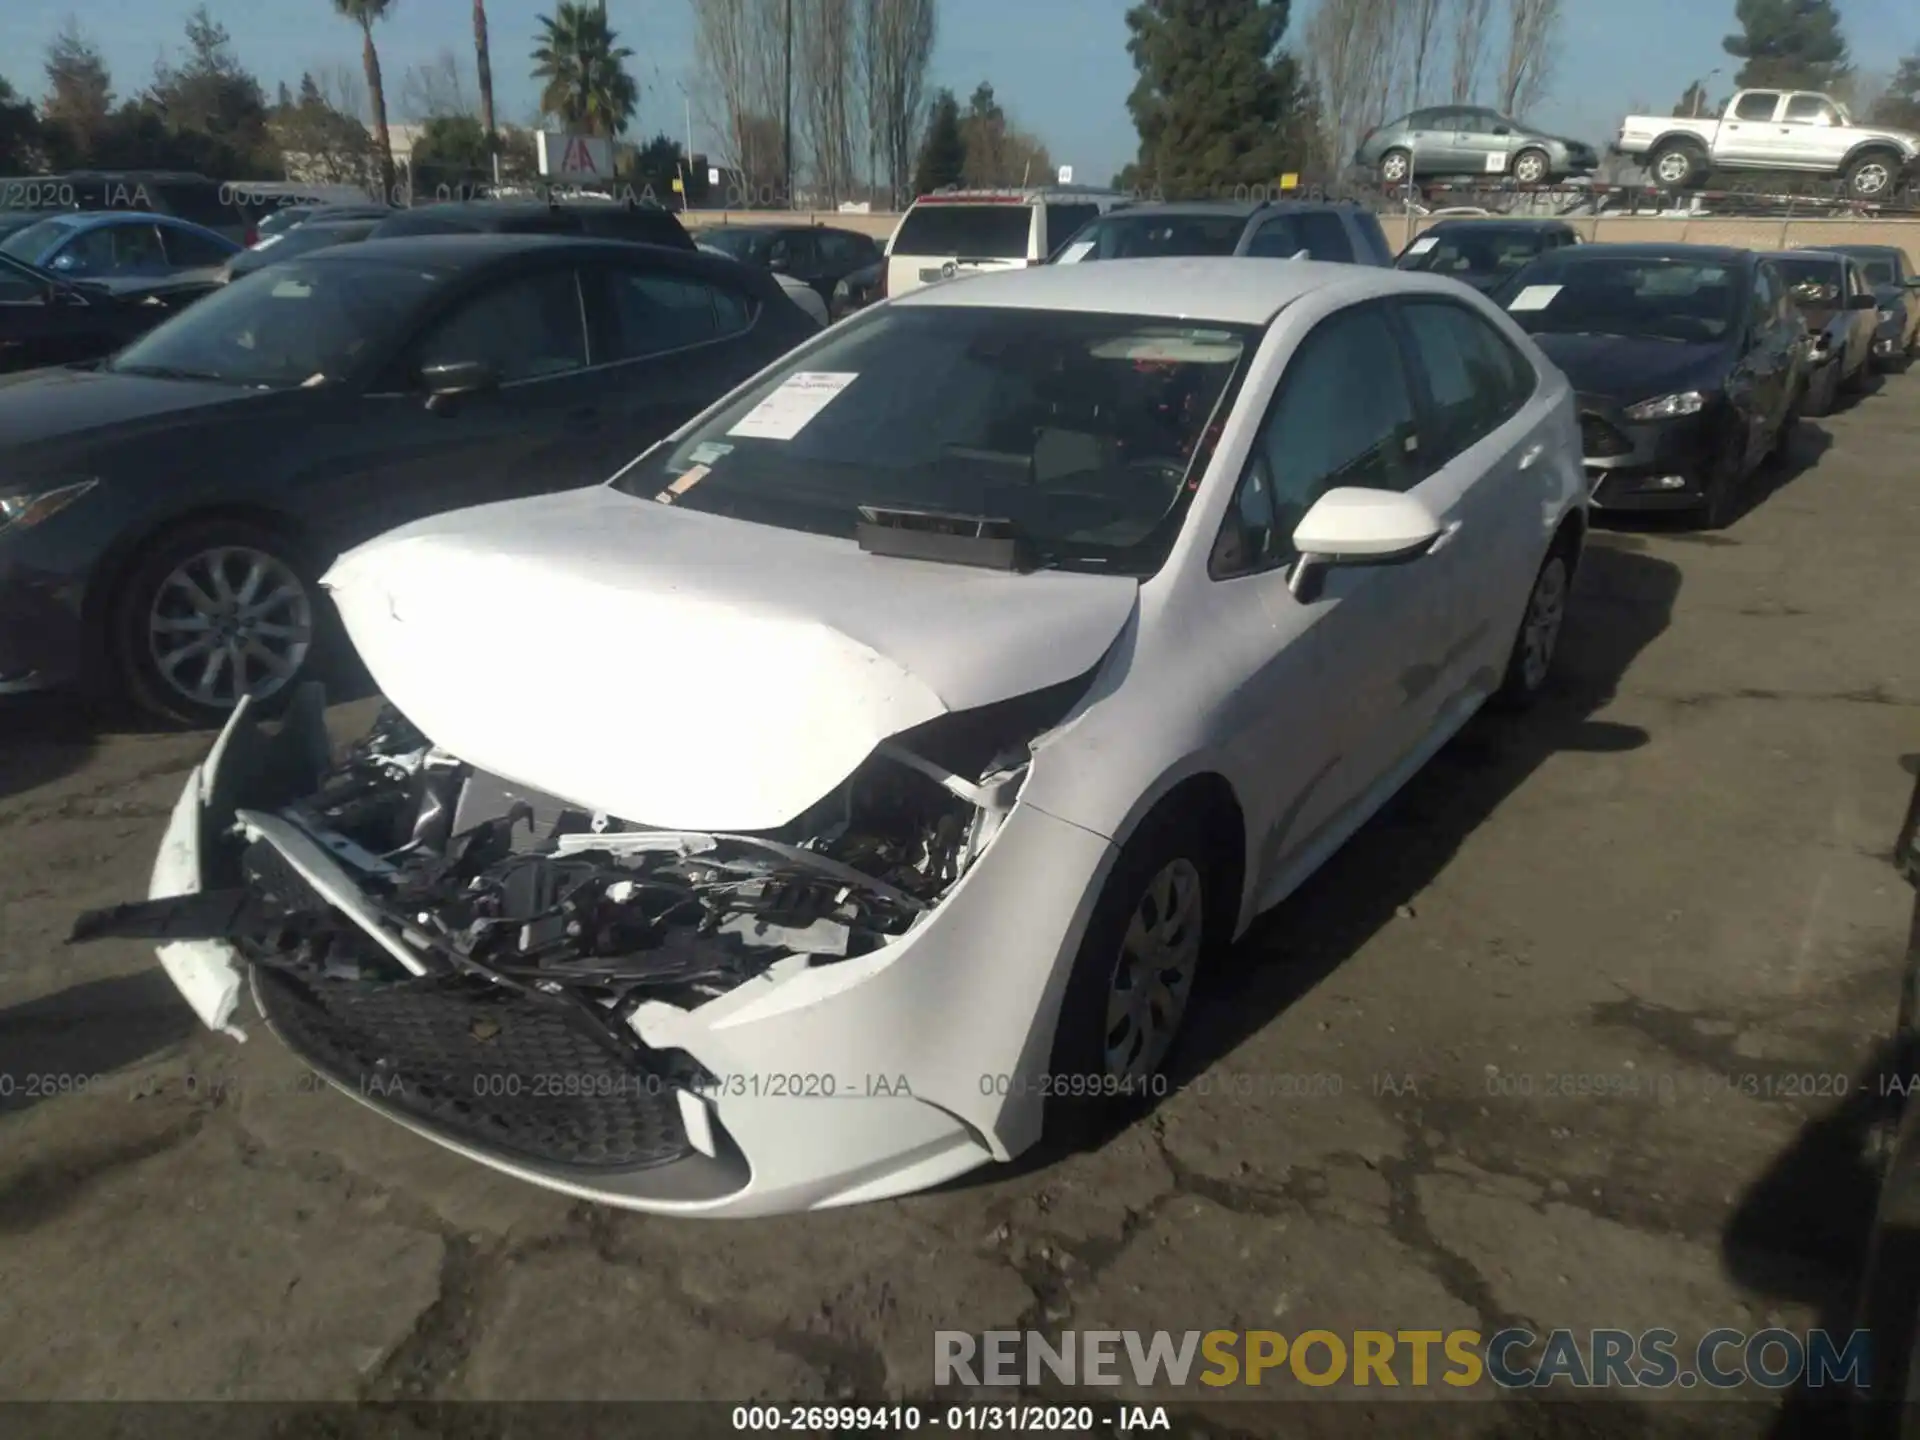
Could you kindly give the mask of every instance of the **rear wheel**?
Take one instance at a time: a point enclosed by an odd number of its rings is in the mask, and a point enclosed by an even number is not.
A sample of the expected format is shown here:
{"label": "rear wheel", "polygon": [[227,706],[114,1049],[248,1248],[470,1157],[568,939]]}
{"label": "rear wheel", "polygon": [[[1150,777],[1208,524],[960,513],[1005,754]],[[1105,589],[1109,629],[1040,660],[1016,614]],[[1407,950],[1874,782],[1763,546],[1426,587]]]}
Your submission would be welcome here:
{"label": "rear wheel", "polygon": [[1658,184],[1670,188],[1686,188],[1696,185],[1704,176],[1704,158],[1695,147],[1682,143],[1664,145],[1649,157],[1648,169]]}
{"label": "rear wheel", "polygon": [[152,717],[174,724],[205,727],[221,724],[244,694],[264,703],[285,697],[310,668],[315,649],[318,590],[308,563],[288,537],[254,522],[222,517],[186,524],[149,544],[122,586],[112,614],[112,649],[126,691],[138,707]]}

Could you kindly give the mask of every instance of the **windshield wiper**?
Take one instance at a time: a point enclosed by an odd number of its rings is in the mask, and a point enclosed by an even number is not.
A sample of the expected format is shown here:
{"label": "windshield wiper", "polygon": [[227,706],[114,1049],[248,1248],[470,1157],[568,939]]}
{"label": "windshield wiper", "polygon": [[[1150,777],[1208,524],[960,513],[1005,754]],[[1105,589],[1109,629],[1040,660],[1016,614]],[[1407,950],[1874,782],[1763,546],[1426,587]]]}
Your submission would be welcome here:
{"label": "windshield wiper", "polygon": [[1009,518],[931,510],[861,505],[854,538],[864,552],[877,555],[974,566],[1023,573],[1040,568],[1043,561],[1032,542]]}

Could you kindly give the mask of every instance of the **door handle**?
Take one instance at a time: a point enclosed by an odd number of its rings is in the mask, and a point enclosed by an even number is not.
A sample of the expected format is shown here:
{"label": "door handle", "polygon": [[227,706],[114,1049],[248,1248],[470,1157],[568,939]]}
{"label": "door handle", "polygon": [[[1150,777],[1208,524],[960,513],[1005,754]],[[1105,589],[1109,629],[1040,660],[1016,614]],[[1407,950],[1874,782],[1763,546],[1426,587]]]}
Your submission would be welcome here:
{"label": "door handle", "polygon": [[1528,447],[1521,456],[1518,463],[1520,469],[1524,471],[1536,464],[1545,452],[1544,442],[1536,442]]}

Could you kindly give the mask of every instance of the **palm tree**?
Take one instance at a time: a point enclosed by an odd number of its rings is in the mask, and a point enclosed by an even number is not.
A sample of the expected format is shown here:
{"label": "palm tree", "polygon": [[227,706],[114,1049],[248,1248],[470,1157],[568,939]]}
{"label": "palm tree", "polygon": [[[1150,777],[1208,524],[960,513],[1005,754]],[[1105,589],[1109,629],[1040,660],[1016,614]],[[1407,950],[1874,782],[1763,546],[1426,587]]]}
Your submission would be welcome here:
{"label": "palm tree", "polygon": [[385,199],[392,201],[396,187],[395,171],[379,60],[372,33],[373,23],[387,17],[394,0],[332,0],[336,12],[360,26],[363,36],[363,60],[373,114],[376,143],[380,160]]}
{"label": "palm tree", "polygon": [[473,27],[476,50],[476,69],[482,114],[482,122],[490,157],[496,154],[498,150],[487,25],[484,0],[473,0]]}
{"label": "palm tree", "polygon": [[604,0],[597,4],[560,0],[552,16],[538,17],[544,35],[533,53],[535,78],[545,81],[540,100],[542,111],[585,133],[611,138],[623,134],[638,105],[637,86],[623,64],[634,52],[614,43],[615,37],[608,25]]}

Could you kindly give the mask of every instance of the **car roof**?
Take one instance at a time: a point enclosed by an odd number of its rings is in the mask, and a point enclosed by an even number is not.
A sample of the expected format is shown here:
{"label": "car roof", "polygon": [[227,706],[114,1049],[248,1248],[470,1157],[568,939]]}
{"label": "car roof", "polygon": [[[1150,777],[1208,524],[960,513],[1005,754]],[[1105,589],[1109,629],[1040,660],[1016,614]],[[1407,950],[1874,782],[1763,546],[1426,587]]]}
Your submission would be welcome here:
{"label": "car roof", "polygon": [[1858,258],[1824,248],[1808,247],[1796,247],[1787,249],[1762,252],[1765,259],[1785,259],[1818,260],[1833,264],[1842,264],[1845,260]]}
{"label": "car roof", "polygon": [[1455,216],[1438,216],[1426,227],[1427,231],[1445,228],[1478,229],[1512,228],[1519,229],[1574,229],[1569,222],[1558,218],[1490,215],[1478,216]]}
{"label": "car roof", "polygon": [[1904,257],[1906,252],[1899,246],[1880,244],[1835,244],[1801,247],[1805,249],[1851,256],[1855,258]]}
{"label": "car roof", "polygon": [[1649,241],[1624,243],[1607,242],[1571,247],[1555,251],[1551,258],[1556,262],[1585,263],[1610,257],[1623,258],[1668,259],[1714,262],[1733,266],[1750,264],[1756,256],[1752,250],[1729,246]]}
{"label": "car roof", "polygon": [[542,233],[454,232],[368,239],[352,245],[321,248],[300,255],[300,263],[329,264],[387,263],[421,265],[454,274],[475,272],[522,255],[547,251],[568,251],[583,259],[631,259],[636,251],[653,258],[670,257],[673,266],[694,275],[705,274],[751,290],[763,279],[772,284],[769,273],[708,252],[676,246],[664,246],[591,236]]}
{"label": "car roof", "polygon": [[1055,265],[983,273],[918,288],[890,303],[902,305],[998,307],[1132,315],[1238,324],[1266,324],[1279,309],[1306,294],[1336,285],[1351,287],[1361,294],[1411,292],[1458,293],[1456,283],[1416,272],[1329,262],[1215,257],[1106,260],[1097,264]]}

